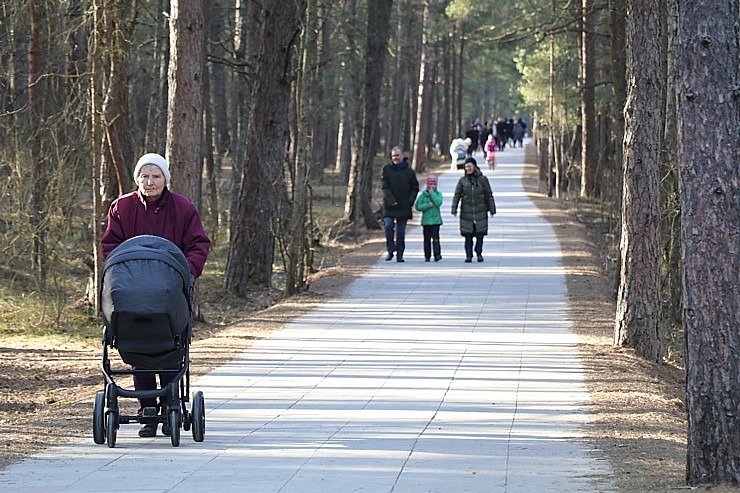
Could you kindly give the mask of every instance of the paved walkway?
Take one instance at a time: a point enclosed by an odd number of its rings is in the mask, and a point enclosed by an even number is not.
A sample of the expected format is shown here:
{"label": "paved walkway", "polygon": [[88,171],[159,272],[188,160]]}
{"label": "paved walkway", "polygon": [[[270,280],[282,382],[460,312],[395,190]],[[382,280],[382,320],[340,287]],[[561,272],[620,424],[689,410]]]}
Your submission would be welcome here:
{"label": "paved walkway", "polygon": [[499,166],[491,177],[499,212],[491,224],[484,251],[485,262],[466,264],[456,219],[448,213],[459,171],[443,174],[439,186],[444,195],[443,261],[424,263],[420,228],[409,229],[406,264],[382,261],[349,286],[343,298],[331,300],[250,349],[233,362],[194,382],[193,390],[204,390],[207,412],[206,440],[197,444],[183,431],[180,448],[172,448],[168,438],[142,439],[136,437],[138,425],[122,425],[116,448],[94,445],[90,435],[78,443],[56,447],[0,472],[0,492],[197,492],[334,493],[361,492],[406,493],[437,492],[613,492],[608,463],[580,437],[586,417],[581,406],[588,398],[567,317],[566,290],[559,246],[551,228],[525,196],[521,184],[523,153],[517,148],[498,154]]}

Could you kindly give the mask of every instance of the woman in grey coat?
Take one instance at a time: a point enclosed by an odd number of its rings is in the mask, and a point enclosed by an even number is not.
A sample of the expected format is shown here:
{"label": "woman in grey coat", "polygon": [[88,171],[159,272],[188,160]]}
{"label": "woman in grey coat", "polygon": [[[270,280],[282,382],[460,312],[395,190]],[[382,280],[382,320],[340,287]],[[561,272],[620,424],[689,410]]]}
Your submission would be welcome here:
{"label": "woman in grey coat", "polygon": [[[457,183],[453,199],[451,212],[453,216],[457,215],[458,203],[460,207],[460,231],[465,240],[466,263],[471,263],[474,251],[478,262],[483,262],[482,252],[483,248],[483,237],[487,235],[488,229],[488,213],[492,218],[496,212],[495,202],[489,181],[478,168],[476,160],[471,157],[466,160],[464,168],[464,174]],[[472,244],[475,237],[475,248]]]}

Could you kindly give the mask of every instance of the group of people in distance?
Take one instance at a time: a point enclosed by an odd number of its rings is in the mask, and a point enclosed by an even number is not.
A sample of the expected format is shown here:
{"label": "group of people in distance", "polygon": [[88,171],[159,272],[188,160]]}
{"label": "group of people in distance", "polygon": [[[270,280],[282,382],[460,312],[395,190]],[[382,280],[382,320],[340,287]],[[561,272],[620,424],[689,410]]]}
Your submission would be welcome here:
{"label": "group of people in distance", "polygon": [[[417,177],[404,155],[401,147],[394,147],[391,152],[391,161],[382,168],[383,214],[387,254],[384,260],[391,261],[395,257],[398,262],[404,262],[406,224],[412,217],[412,206],[422,213],[421,222],[423,233],[423,245],[425,261],[429,262],[433,258],[436,263],[442,259],[439,232],[442,221],[441,207],[443,200],[442,194],[437,190],[438,178],[434,175],[429,175],[426,180],[426,188],[420,195]],[[471,156],[464,159],[464,173],[457,183],[452,201],[451,214],[457,216],[459,206],[460,233],[464,237],[465,263],[471,263],[475,254],[477,262],[483,262],[483,238],[488,234],[488,216],[493,217],[496,213],[496,206],[489,180],[481,171],[475,158]]]}
{"label": "group of people in distance", "polygon": [[[500,116],[495,120],[482,122],[477,118],[472,121],[465,132],[465,139],[456,139],[452,142],[456,149],[460,143],[464,143],[467,157],[471,157],[476,150],[477,152],[479,145],[483,153],[483,158],[488,158],[488,142],[492,140],[496,143],[496,150],[503,150],[507,147],[516,147],[518,143],[520,148],[524,146],[524,138],[527,132],[527,120],[520,116],[513,118],[504,118]],[[453,154],[453,150],[450,146],[450,154]]]}

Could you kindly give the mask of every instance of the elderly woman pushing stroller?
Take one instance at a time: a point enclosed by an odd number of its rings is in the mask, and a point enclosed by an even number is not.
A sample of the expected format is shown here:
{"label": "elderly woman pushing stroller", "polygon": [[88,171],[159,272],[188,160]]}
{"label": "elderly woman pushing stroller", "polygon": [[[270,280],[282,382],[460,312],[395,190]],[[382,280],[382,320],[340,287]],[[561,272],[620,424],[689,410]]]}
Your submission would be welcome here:
{"label": "elderly woman pushing stroller", "polygon": [[[108,225],[102,239],[102,251],[104,258],[108,258],[115,248],[129,239],[142,235],[152,235],[167,239],[179,248],[185,256],[189,269],[191,287],[196,277],[201,275],[210,250],[210,240],[205,232],[197,209],[190,200],[169,190],[171,176],[167,160],[159,154],[149,153],[142,156],[136,164],[133,175],[137,186],[137,190],[119,197],[111,204],[108,215]],[[156,379],[154,373],[134,374],[134,387],[137,391],[156,390]],[[158,423],[144,422],[139,431],[139,437],[156,437]],[[139,398],[139,414],[145,408],[157,408],[156,398]],[[175,376],[171,373],[159,373],[160,384],[163,389]],[[170,433],[169,424],[164,423],[162,431],[166,436]],[[161,397],[159,407],[164,405]]]}

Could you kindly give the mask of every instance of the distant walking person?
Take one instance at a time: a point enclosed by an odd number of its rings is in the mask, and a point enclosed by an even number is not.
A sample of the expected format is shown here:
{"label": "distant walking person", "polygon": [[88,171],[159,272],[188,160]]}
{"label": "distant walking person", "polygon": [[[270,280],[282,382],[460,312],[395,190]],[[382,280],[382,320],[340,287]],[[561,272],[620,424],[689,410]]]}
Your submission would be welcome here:
{"label": "distant walking person", "polygon": [[[465,163],[464,174],[457,183],[452,203],[451,214],[457,216],[458,205],[460,205],[460,231],[465,240],[466,263],[471,263],[474,251],[478,262],[483,262],[483,237],[487,235],[488,229],[488,212],[492,218],[496,213],[496,207],[489,180],[479,171],[475,158],[468,158]],[[475,237],[475,246],[472,244]]]}
{"label": "distant walking person", "polygon": [[493,135],[489,133],[487,140],[485,144],[485,148],[486,152],[485,157],[486,162],[490,171],[494,170],[495,164],[495,151],[499,150]]}
{"label": "distant walking person", "polygon": [[422,212],[421,224],[423,229],[423,244],[425,261],[429,262],[433,254],[435,263],[442,259],[439,232],[443,222],[440,208],[443,201],[442,193],[437,190],[438,178],[434,175],[429,175],[426,180],[427,188],[419,196],[416,202],[416,210]]}
{"label": "distant walking person", "polygon": [[496,133],[496,138],[499,150],[503,152],[508,140],[507,127],[506,123],[502,117],[498,117],[497,121],[495,125]]}
{"label": "distant walking person", "polygon": [[474,121],[468,128],[466,132],[466,142],[469,138],[470,142],[468,145],[467,153],[468,157],[472,157],[473,154],[477,149],[479,141],[479,131]]}
{"label": "distant walking person", "polygon": [[412,219],[412,207],[419,191],[419,184],[415,173],[404,156],[403,151],[400,147],[394,147],[391,152],[391,163],[386,164],[382,169],[381,186],[383,194],[383,210],[387,255],[385,260],[389,261],[393,259],[395,253],[397,262],[404,262],[405,236],[407,221]]}
{"label": "distant walking person", "polygon": [[519,147],[523,147],[524,128],[518,120],[513,123],[512,138],[512,147],[516,147],[517,143],[519,144]]}

